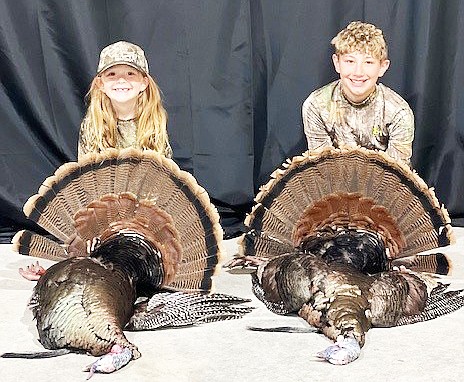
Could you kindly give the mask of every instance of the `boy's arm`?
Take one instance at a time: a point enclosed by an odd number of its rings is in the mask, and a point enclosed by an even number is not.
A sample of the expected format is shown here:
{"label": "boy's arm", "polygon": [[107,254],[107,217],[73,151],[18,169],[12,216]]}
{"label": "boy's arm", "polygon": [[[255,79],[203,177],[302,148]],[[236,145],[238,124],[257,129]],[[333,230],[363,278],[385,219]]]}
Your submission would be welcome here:
{"label": "boy's arm", "polygon": [[333,146],[332,141],[328,133],[325,125],[316,106],[312,101],[310,96],[304,101],[302,108],[302,117],[304,128],[304,133],[305,133],[308,145],[308,149],[312,150],[324,147]]}
{"label": "boy's arm", "polygon": [[414,116],[412,110],[408,109],[402,109],[394,116],[392,123],[388,126],[389,134],[389,140],[386,152],[388,154],[395,159],[401,160],[410,166],[411,165],[412,147],[414,136]]}

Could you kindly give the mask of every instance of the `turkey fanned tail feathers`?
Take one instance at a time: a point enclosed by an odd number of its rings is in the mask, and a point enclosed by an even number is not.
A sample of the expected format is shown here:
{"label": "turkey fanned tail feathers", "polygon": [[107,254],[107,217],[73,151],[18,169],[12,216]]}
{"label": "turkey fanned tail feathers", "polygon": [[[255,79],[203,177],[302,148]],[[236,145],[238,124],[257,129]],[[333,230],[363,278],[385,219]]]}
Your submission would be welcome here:
{"label": "turkey fanned tail feathers", "polygon": [[219,223],[219,217],[206,192],[188,172],[180,170],[174,161],[153,152],[126,149],[122,150],[108,150],[101,154],[89,154],[80,161],[64,164],[43,182],[36,195],[30,197],[23,209],[27,217],[49,232],[53,237],[49,238],[26,231],[19,232],[13,239],[14,248],[25,255],[55,259],[89,255],[95,243],[101,242],[118,232],[124,231],[138,233],[162,252],[165,277],[163,284],[183,290],[210,290],[211,279],[221,254],[222,230]]}
{"label": "turkey fanned tail feathers", "polygon": [[[244,255],[268,258],[292,251],[297,248],[310,250],[312,244],[319,241],[318,248],[326,252],[332,242],[344,231],[359,235],[367,233],[383,247],[385,259],[376,259],[381,268],[388,269],[394,261],[453,243],[454,239],[447,210],[440,205],[434,193],[416,173],[403,164],[393,160],[384,153],[361,148],[327,149],[319,151],[309,151],[286,162],[272,174],[270,181],[261,188],[255,199],[255,205],[245,221],[247,231],[241,240],[240,253]],[[444,256],[441,263],[448,260]],[[431,273],[437,269],[428,269]],[[354,248],[361,243],[357,241]],[[423,261],[421,267],[428,262]]]}
{"label": "turkey fanned tail feathers", "polygon": [[272,174],[270,181],[261,188],[255,199],[255,205],[245,221],[248,230],[241,238],[239,255],[226,266],[233,267],[249,264],[256,269],[252,277],[252,290],[268,309],[277,314],[296,313],[336,343],[318,355],[332,363],[346,364],[357,358],[365,341],[365,333],[373,326],[394,326],[429,320],[461,308],[464,304],[462,291],[449,291],[427,273],[449,274],[452,268],[451,260],[444,253],[420,254],[425,251],[452,244],[454,239],[447,211],[438,201],[434,193],[416,173],[383,153],[360,148],[347,147],[340,149],[329,148],[318,151],[309,151],[286,162]]}
{"label": "turkey fanned tail feathers", "polygon": [[[131,149],[119,150],[111,149],[100,154],[89,154],[77,162],[65,163],[43,182],[36,195],[31,196],[24,206],[25,215],[51,234],[47,237],[28,231],[17,232],[13,240],[13,247],[22,254],[59,261],[41,275],[34,290],[30,305],[37,323],[40,341],[46,349],[70,349],[74,351],[85,351],[102,358],[89,367],[90,376],[95,372],[114,371],[140,355],[136,347],[125,338],[123,331],[127,327],[138,330],[151,329],[168,326],[189,325],[241,317],[251,309],[241,305],[249,300],[211,293],[212,279],[221,256],[222,229],[219,223],[219,217],[206,192],[188,172],[183,171],[171,160],[154,152]],[[134,305],[138,298],[147,298],[153,306],[143,311]]]}

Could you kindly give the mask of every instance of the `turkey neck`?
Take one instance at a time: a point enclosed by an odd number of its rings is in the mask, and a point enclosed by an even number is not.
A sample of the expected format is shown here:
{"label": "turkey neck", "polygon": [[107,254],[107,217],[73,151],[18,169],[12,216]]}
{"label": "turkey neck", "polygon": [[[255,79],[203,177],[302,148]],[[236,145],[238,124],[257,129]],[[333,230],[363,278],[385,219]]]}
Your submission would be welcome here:
{"label": "turkey neck", "polygon": [[150,296],[161,286],[164,276],[161,253],[153,244],[148,241],[141,235],[134,233],[121,233],[121,232],[103,242],[91,253],[91,257],[96,258],[104,264],[119,269],[132,279],[136,289],[137,296]]}

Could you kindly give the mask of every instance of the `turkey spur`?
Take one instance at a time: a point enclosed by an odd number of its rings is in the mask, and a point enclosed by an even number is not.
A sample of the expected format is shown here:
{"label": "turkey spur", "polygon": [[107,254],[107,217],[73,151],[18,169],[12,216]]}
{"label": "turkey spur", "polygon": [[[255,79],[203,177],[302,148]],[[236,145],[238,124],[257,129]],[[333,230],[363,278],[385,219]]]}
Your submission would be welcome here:
{"label": "turkey spur", "polygon": [[[251,308],[241,305],[250,300],[211,292],[213,276],[219,262],[222,233],[217,212],[204,189],[199,186],[191,175],[179,169],[173,161],[153,152],[126,149],[88,155],[78,162],[65,164],[44,181],[37,194],[28,199],[24,207],[25,215],[55,236],[51,238],[28,231],[19,231],[13,240],[14,248],[23,254],[59,261],[39,276],[30,301],[41,344],[52,351],[40,353],[4,353],[3,357],[37,358],[62,354],[68,351],[81,351],[102,357],[88,367],[89,377],[95,372],[111,372],[120,368],[133,359],[140,357],[138,349],[125,338],[124,330],[149,330],[165,327],[175,327],[238,318],[249,312]],[[39,271],[34,265],[29,271]]]}
{"label": "turkey spur", "polygon": [[395,161],[383,153],[360,148],[347,147],[340,149],[329,148],[318,151],[309,151],[288,161],[273,173],[269,182],[262,187],[255,199],[255,205],[245,221],[248,230],[241,238],[239,255],[226,265],[230,268],[249,265],[256,270],[252,278],[254,294],[273,312],[283,314],[298,312],[306,321],[337,343],[318,355],[332,363],[348,363],[357,358],[364,343],[365,332],[372,326],[393,326],[427,320],[456,310],[463,306],[462,291],[450,291],[428,274],[452,274],[452,262],[445,253],[422,254],[422,252],[451,244],[454,238],[447,211],[438,201],[434,193],[417,174],[404,164]]}

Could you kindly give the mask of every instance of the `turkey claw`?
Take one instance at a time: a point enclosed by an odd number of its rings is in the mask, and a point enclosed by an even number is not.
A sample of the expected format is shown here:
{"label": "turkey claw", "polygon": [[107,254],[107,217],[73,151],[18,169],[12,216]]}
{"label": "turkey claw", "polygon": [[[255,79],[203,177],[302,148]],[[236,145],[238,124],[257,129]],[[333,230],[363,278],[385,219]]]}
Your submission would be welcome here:
{"label": "turkey claw", "polygon": [[36,281],[40,279],[41,276],[45,273],[45,269],[40,265],[38,261],[36,263],[26,267],[25,269],[21,268],[19,268],[19,272],[21,276],[28,280],[32,281]]}
{"label": "turkey claw", "polygon": [[344,365],[352,362],[358,358],[360,354],[361,350],[359,344],[355,338],[351,336],[347,337],[339,336],[334,344],[322,351],[317,353],[316,356],[325,360],[333,364]]}

